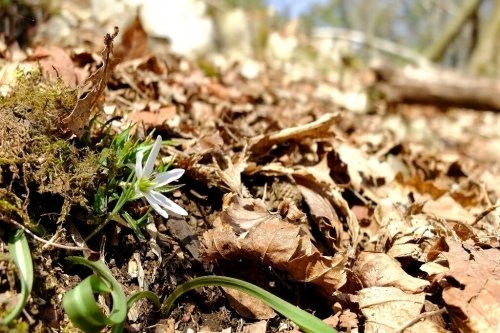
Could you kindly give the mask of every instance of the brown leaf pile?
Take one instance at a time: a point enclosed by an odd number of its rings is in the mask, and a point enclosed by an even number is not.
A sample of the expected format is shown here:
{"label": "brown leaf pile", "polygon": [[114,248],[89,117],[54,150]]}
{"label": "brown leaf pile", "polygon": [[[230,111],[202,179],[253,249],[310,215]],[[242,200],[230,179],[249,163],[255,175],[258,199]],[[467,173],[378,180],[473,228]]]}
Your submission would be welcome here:
{"label": "brown leaf pile", "polygon": [[[372,102],[364,114],[346,108],[341,113],[339,97],[352,91],[370,93],[362,83],[363,68],[333,69],[324,75],[310,75],[295,62],[281,68],[265,62],[250,61],[231,64],[225,59],[207,57],[194,61],[170,54],[150,54],[145,43],[145,32],[136,21],[118,50],[125,60],[110,75],[117,61],[110,59],[112,35],[103,53],[104,65],[87,80],[93,87],[87,96],[78,102],[71,116],[65,119],[66,128],[79,137],[88,121],[90,110],[104,90],[107,105],[104,109],[107,119],[123,119],[113,125],[116,132],[125,129],[130,121],[140,123],[139,136],[152,129],[175,142],[161,151],[176,158],[176,166],[185,170],[186,191],[176,196],[190,213],[189,219],[173,218],[166,222],[168,233],[187,251],[186,256],[198,257],[196,236],[202,234],[201,247],[203,260],[252,260],[263,266],[269,266],[297,281],[313,283],[334,305],[329,321],[339,329],[372,332],[442,332],[446,330],[465,332],[498,332],[500,314],[499,309],[500,218],[496,209],[500,206],[500,114],[465,110],[386,104],[382,97]],[[232,303],[242,314],[252,301],[229,292]],[[92,62],[88,53],[78,53],[72,59],[83,67]],[[270,318],[273,314],[265,309],[254,309],[247,316]],[[257,74],[251,77],[245,75],[244,66],[253,66]],[[227,261],[219,261],[214,267],[227,265]],[[239,276],[249,277],[243,267]],[[110,79],[107,90],[102,83]]]}
{"label": "brown leaf pile", "polygon": [[320,287],[327,295],[331,295],[346,282],[346,276],[343,269],[347,259],[347,255],[338,253],[333,257],[323,256],[316,248],[299,224],[305,217],[292,203],[284,202],[277,213],[270,213],[261,200],[240,198],[237,194],[226,195],[224,208],[220,215],[220,225],[206,232],[203,236],[203,243],[205,247],[203,257],[207,260],[221,259],[236,260],[243,258],[251,259],[287,272],[297,281],[310,282]]}

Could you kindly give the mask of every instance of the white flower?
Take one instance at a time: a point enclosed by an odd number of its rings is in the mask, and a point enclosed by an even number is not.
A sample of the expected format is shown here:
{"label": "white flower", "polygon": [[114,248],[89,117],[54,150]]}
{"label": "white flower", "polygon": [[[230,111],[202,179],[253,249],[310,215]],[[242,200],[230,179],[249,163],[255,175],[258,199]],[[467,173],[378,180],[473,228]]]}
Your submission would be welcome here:
{"label": "white flower", "polygon": [[166,210],[173,212],[180,215],[185,215],[189,214],[185,210],[161,193],[155,190],[168,184],[173,181],[178,179],[183,175],[184,171],[183,169],[175,169],[165,172],[155,174],[152,180],[151,178],[156,158],[159,152],[161,146],[162,140],[161,136],[158,136],[143,168],[142,166],[143,154],[142,150],[137,153],[135,170],[137,177],[137,181],[135,184],[135,192],[140,195],[145,197],[151,206],[163,217],[168,218],[168,214]]}

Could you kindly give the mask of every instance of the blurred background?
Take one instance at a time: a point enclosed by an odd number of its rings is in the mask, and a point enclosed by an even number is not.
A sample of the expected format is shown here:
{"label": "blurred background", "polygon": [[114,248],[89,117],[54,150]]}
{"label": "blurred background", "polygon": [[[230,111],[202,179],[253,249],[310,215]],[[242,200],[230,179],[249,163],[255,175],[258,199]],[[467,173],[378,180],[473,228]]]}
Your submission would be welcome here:
{"label": "blurred background", "polygon": [[337,66],[346,62],[363,61],[379,58],[402,64],[408,63],[421,65],[427,62],[462,70],[475,75],[496,76],[499,70],[499,58],[500,0],[294,0],[183,0],[116,0],[58,1],[28,0],[22,1],[2,0],[1,25],[8,42],[18,40],[21,46],[31,43],[55,43],[70,46],[79,46],[95,42],[105,32],[111,32],[115,24],[123,31],[132,24],[137,16],[147,34],[150,46],[158,48],[168,45],[171,51],[187,57],[199,57],[214,53],[223,54],[230,61],[242,61],[246,59],[267,59],[279,65],[291,61],[321,63],[327,66]]}

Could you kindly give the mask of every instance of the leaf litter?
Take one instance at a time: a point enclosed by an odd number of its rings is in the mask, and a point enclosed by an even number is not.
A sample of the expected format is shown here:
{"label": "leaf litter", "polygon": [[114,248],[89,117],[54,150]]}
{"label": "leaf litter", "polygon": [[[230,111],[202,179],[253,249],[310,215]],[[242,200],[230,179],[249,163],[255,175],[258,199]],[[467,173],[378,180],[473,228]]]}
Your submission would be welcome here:
{"label": "leaf litter", "polygon": [[[264,62],[260,64],[264,70],[255,78],[246,78],[239,63],[222,69],[209,60],[194,61],[169,54],[148,52],[143,42],[144,32],[135,22],[118,52],[126,61],[120,64],[112,56],[114,35],[106,35],[101,68],[88,53],[70,52],[77,71],[93,66],[94,72],[83,84],[93,83],[87,94],[61,115],[63,129],[81,138],[93,112],[97,107],[99,116],[111,121],[115,132],[125,129],[130,121],[139,122],[140,136],[153,130],[175,142],[164,150],[165,158],[176,155],[175,165],[186,170],[183,190],[173,193],[190,214],[187,218],[153,219],[149,242],[140,243],[122,225],[106,229],[107,262],[128,295],[141,288],[164,296],[191,277],[216,273],[247,279],[316,314],[341,331],[388,332],[442,332],[447,331],[496,332],[499,326],[500,244],[498,206],[500,195],[500,172],[495,151],[500,115],[456,109],[442,110],[400,105],[395,115],[380,109],[365,114],[342,110],[334,100],[323,97],[324,89],[335,88],[337,83],[322,76],[291,78],[287,73]],[[245,297],[226,290],[228,302],[219,289],[205,288],[184,299],[168,320],[161,318],[145,303],[129,315],[129,329],[141,330],[154,325],[166,329],[213,331],[239,327],[234,318],[266,319],[252,324],[270,332],[285,323],[291,332],[293,324]],[[46,295],[61,295],[80,279],[57,271],[43,290]],[[49,320],[49,313],[63,311],[57,301],[34,318],[38,325],[59,329],[69,323]],[[64,255],[47,249],[45,255],[54,257],[40,267],[46,272]],[[68,243],[76,236],[72,221],[66,222]],[[127,45],[140,45],[138,53],[127,52]],[[477,131],[470,131],[470,123],[476,124]],[[489,153],[477,148],[485,144]],[[244,319],[250,328],[253,320]],[[228,310],[233,306],[238,315]]]}

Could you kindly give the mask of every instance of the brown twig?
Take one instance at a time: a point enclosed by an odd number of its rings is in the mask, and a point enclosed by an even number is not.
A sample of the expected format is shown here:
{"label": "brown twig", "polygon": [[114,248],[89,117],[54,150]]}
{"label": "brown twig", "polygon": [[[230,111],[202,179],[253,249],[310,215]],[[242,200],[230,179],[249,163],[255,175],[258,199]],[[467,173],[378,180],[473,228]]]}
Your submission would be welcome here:
{"label": "brown twig", "polygon": [[476,219],[469,225],[471,226],[475,225],[477,223],[483,218],[491,212],[500,207],[500,204],[496,204],[498,205],[494,205],[488,208],[476,217]]}
{"label": "brown twig", "polygon": [[426,318],[442,314],[447,312],[446,308],[444,306],[443,308],[435,311],[426,312],[421,314],[415,318],[402,325],[399,329],[395,330],[394,333],[401,333],[406,329],[414,325],[420,321]]}
{"label": "brown twig", "polygon": [[37,240],[41,242],[50,246],[50,245],[55,247],[68,250],[81,251],[88,251],[92,252],[96,252],[88,248],[74,246],[70,246],[54,243],[46,240],[36,235],[27,228],[21,224],[14,220],[10,219],[10,223],[11,223],[22,229],[28,234]]}

